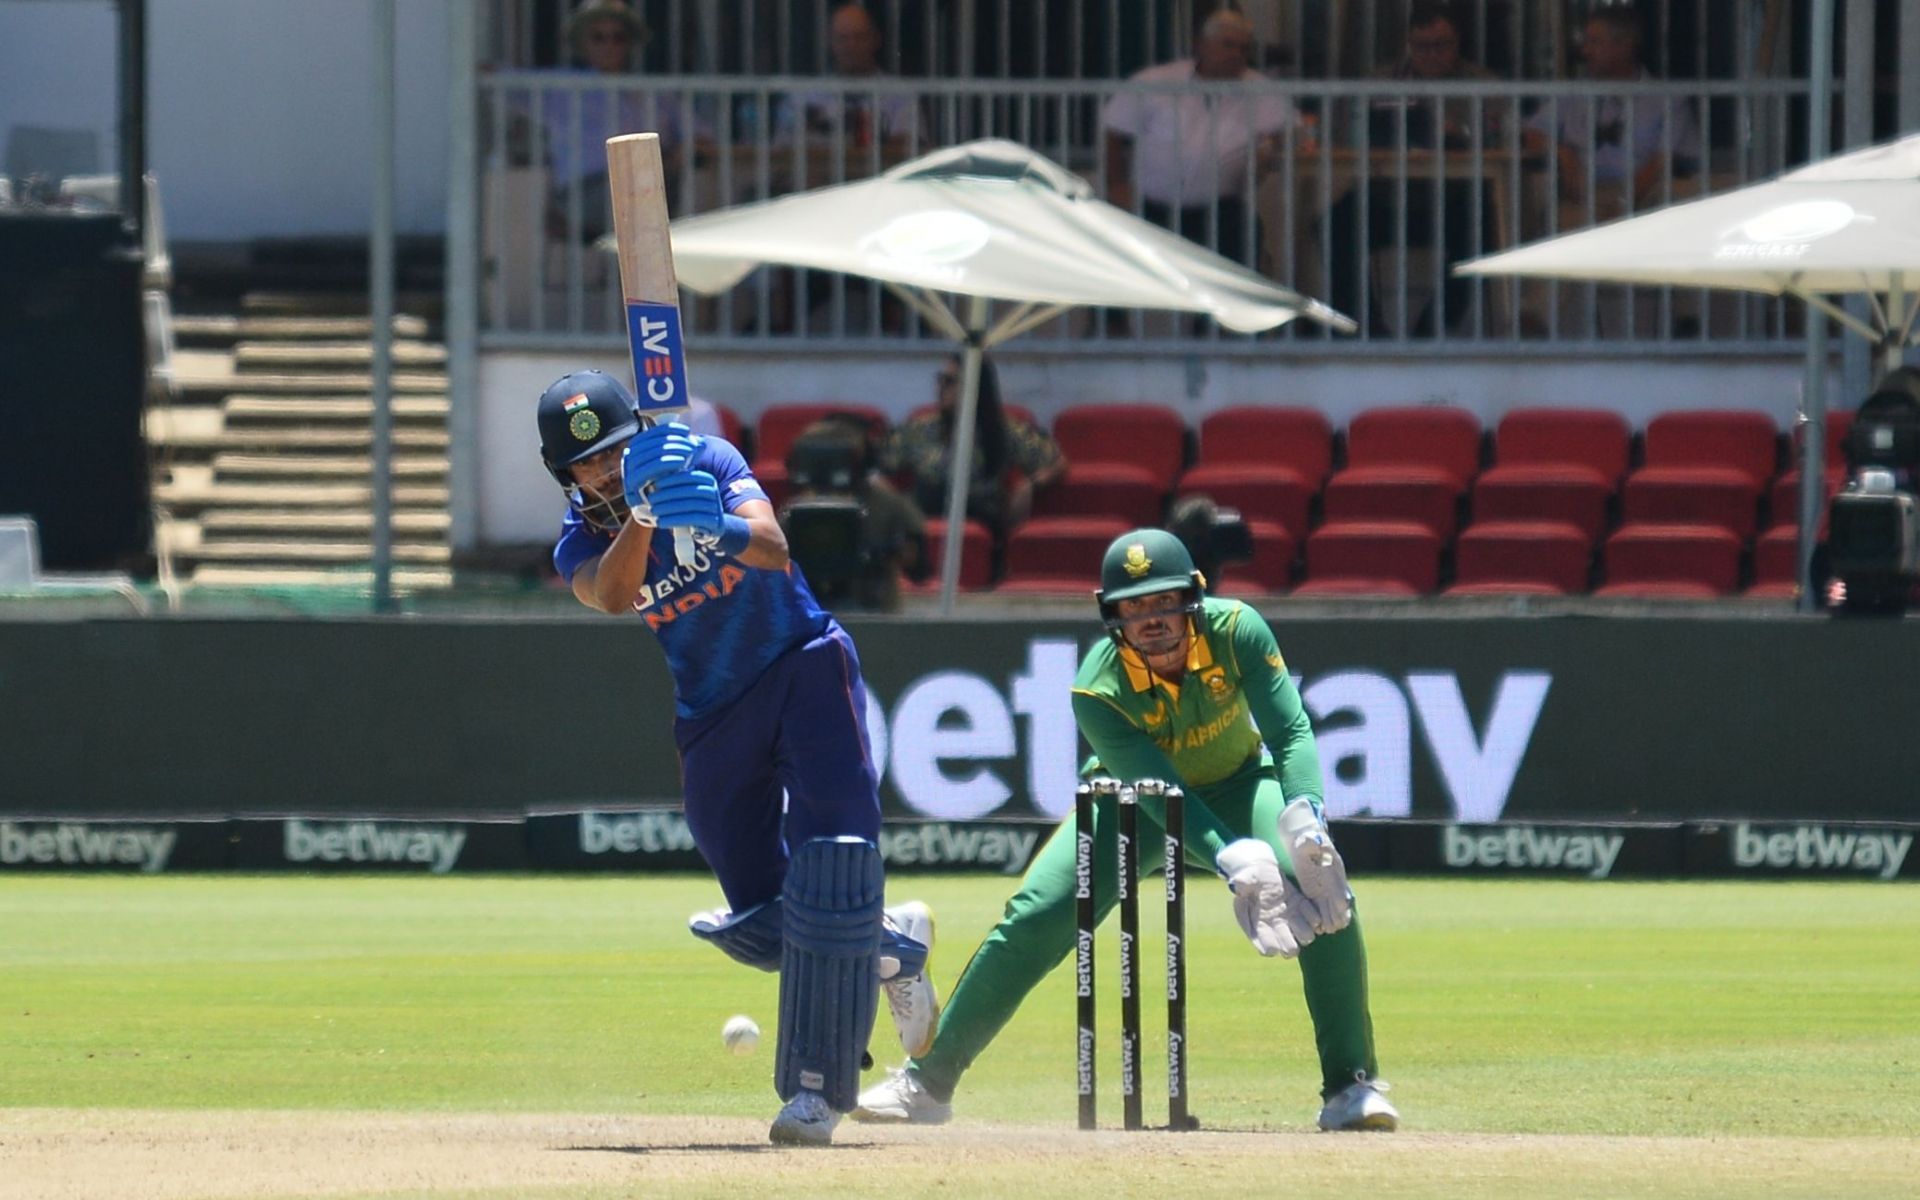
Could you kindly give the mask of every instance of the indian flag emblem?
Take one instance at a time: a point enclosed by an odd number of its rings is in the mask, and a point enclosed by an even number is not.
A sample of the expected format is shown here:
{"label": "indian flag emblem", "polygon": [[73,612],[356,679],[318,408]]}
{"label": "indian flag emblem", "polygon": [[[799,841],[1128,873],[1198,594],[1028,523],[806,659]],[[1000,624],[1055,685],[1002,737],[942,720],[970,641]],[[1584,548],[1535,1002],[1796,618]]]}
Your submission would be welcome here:
{"label": "indian flag emblem", "polygon": [[563,408],[564,413],[571,414],[589,404],[589,399],[583,392],[573,396],[564,403]]}

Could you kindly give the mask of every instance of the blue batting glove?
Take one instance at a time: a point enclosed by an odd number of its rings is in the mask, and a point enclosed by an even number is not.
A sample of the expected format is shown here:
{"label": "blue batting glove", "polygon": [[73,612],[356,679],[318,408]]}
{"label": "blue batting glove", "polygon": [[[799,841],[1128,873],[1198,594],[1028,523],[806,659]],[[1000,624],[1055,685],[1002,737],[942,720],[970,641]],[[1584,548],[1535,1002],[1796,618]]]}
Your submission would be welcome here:
{"label": "blue batting glove", "polygon": [[664,477],[654,484],[647,500],[658,526],[667,529],[687,529],[716,538],[725,530],[723,505],[716,479],[711,473],[701,470],[684,470]]}
{"label": "blue batting glove", "polygon": [[686,469],[702,439],[680,422],[667,422],[644,430],[629,441],[622,455],[623,490],[629,507],[638,508],[642,502],[642,493],[660,479]]}

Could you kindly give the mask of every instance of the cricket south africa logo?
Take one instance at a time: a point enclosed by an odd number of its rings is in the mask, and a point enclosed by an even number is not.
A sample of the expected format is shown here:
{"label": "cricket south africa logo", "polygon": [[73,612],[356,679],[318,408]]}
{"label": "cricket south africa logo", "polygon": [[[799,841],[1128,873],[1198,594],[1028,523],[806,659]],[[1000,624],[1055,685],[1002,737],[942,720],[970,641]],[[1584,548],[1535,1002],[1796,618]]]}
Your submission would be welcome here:
{"label": "cricket south africa logo", "polygon": [[1147,556],[1143,544],[1134,544],[1127,548],[1125,560],[1123,566],[1130,577],[1137,579],[1144,577],[1152,568],[1152,560]]}

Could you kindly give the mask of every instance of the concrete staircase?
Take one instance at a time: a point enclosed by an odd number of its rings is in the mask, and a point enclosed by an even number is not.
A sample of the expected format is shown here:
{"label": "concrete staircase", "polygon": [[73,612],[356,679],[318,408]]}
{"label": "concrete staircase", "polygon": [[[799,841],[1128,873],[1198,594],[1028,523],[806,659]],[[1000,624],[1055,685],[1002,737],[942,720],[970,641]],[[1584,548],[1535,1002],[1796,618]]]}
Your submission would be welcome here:
{"label": "concrete staircase", "polygon": [[[251,293],[241,298],[237,312],[175,317],[174,399],[150,408],[146,432],[157,462],[153,494],[160,517],[155,536],[181,582],[199,585],[301,586],[326,585],[366,586],[372,581],[371,392],[371,328],[363,297],[336,293]],[[393,322],[392,425],[392,580],[398,590],[446,587],[452,582],[447,488],[448,406],[444,347],[430,340],[428,320],[404,311]]]}

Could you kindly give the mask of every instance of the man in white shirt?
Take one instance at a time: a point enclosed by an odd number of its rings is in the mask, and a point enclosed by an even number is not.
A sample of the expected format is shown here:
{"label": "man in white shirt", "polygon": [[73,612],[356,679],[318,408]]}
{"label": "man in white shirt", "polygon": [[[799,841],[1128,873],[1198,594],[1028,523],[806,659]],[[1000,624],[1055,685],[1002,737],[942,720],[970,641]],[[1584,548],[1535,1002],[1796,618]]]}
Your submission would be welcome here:
{"label": "man in white shirt", "polygon": [[[1109,201],[1219,251],[1224,256],[1251,267],[1257,266],[1250,252],[1258,246],[1257,221],[1249,220],[1258,167],[1290,137],[1303,146],[1307,140],[1299,113],[1286,97],[1252,89],[1232,96],[1124,91],[1108,99],[1101,117],[1106,133],[1107,189]],[[1131,82],[1156,84],[1241,82],[1256,85],[1271,82],[1250,66],[1255,34],[1249,19],[1238,11],[1221,9],[1206,18],[1196,38],[1194,57],[1147,68],[1131,76]]]}

